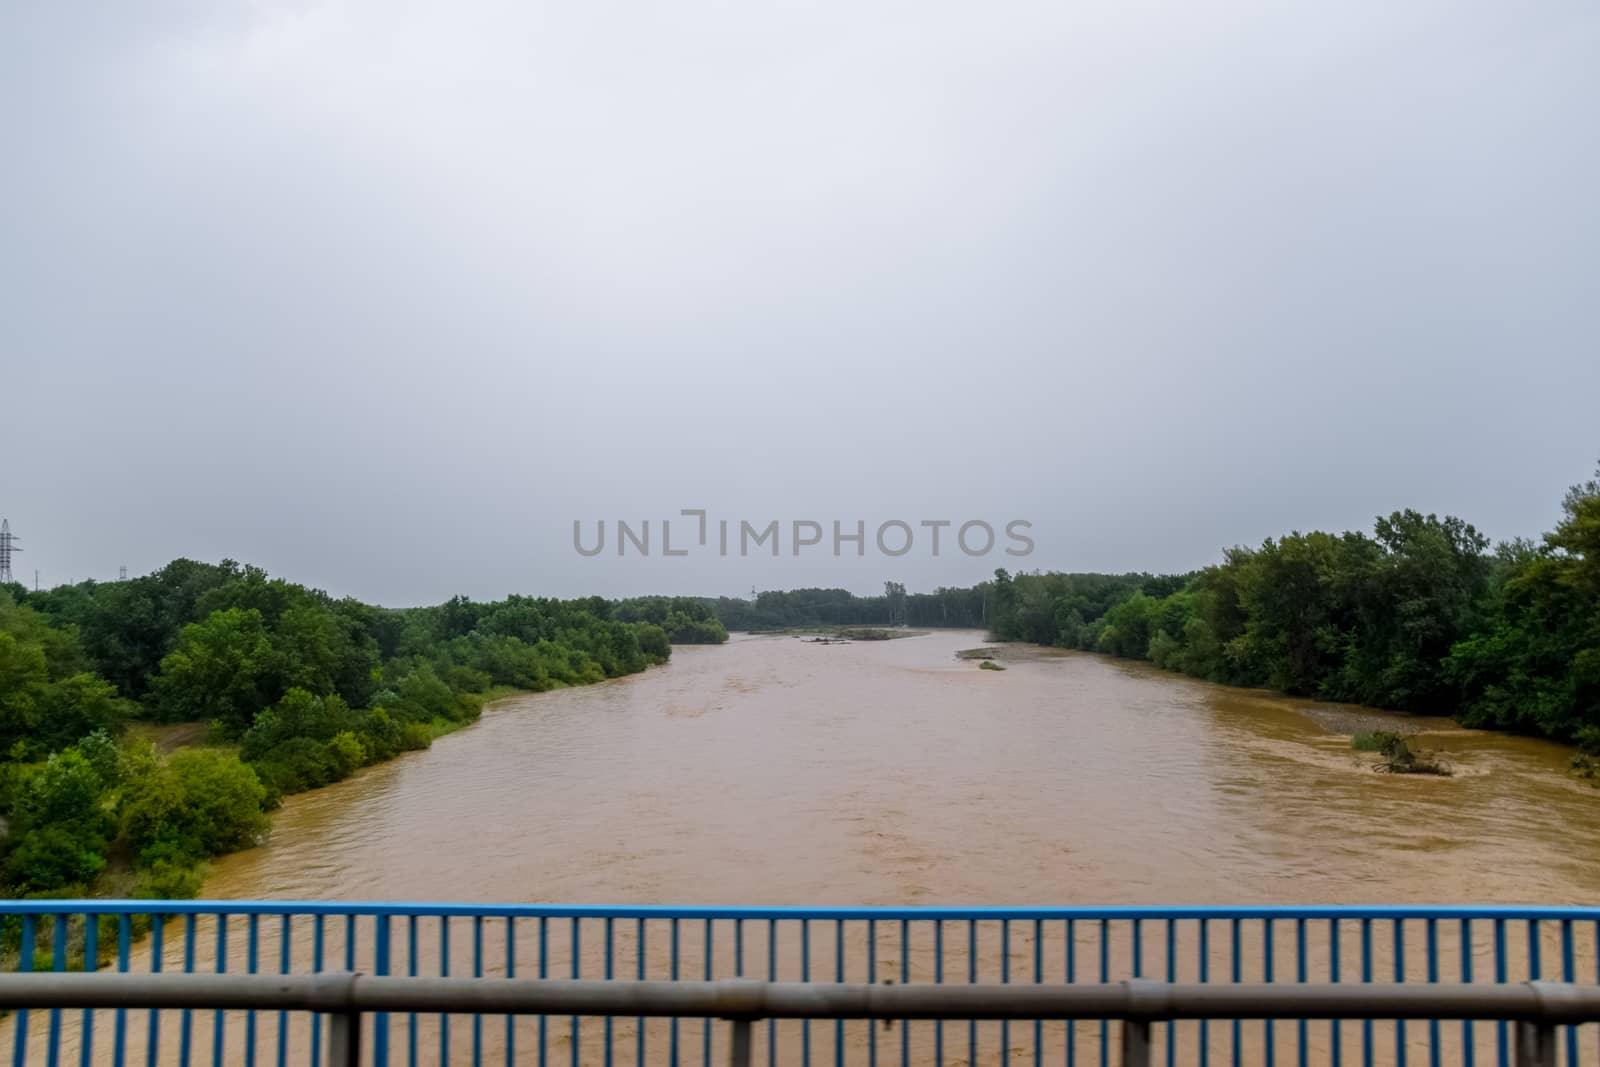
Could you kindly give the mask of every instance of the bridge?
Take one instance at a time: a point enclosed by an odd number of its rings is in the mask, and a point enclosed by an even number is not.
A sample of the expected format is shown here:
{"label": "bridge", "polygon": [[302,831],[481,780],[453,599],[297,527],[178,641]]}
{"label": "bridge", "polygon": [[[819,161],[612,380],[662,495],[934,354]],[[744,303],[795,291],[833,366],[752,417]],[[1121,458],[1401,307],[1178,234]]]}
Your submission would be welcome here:
{"label": "bridge", "polygon": [[0,976],[0,1007],[12,1011],[0,1032],[18,1064],[397,1064],[680,1065],[1077,1064],[1371,1064],[1600,1065],[1600,909],[1376,907],[798,908],[43,900],[0,902],[5,967]]}

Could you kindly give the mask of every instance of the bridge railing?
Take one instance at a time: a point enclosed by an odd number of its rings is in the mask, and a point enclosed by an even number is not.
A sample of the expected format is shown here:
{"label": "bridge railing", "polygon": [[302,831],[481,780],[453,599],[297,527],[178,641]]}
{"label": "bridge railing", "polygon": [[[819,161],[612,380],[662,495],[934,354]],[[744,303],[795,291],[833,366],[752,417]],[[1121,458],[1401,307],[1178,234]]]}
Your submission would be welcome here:
{"label": "bridge railing", "polygon": [[347,973],[280,976],[153,974],[110,973],[0,975],[0,1007],[40,1009],[192,1009],[315,1012],[326,1016],[329,1067],[355,1067],[362,1062],[363,1018],[369,1014],[415,1011],[450,1014],[633,1016],[728,1020],[728,1067],[753,1067],[753,1025],[765,1019],[884,1022],[1008,1020],[1115,1020],[1119,1025],[1119,1067],[1151,1067],[1155,1055],[1150,1031],[1154,1023],[1191,1019],[1432,1019],[1514,1021],[1516,1067],[1555,1067],[1559,1061],[1556,1026],[1600,1021],[1600,985],[1530,982],[1517,985],[1430,985],[1394,989],[1326,984],[1209,986],[1137,980],[1107,985],[1032,985],[902,986],[831,983],[781,984],[742,979],[701,982],[580,981],[552,979],[420,978],[371,977]]}
{"label": "bridge railing", "polygon": [[[1373,907],[1271,908],[754,908],[84,900],[0,902],[0,970],[302,975],[341,970],[374,976],[682,982],[743,978],[782,984],[938,987],[1065,986],[1092,989],[1140,979],[1217,988],[1327,984],[1394,992],[1449,983],[1494,987],[1544,980],[1578,984],[1600,981],[1600,909]],[[588,1019],[579,1014],[448,1013],[375,1010],[364,1023],[371,1063],[520,1062],[577,1067],[628,1062],[708,1067],[726,1056],[729,1034],[709,1019],[621,1013]],[[0,1043],[22,1063],[221,1063],[322,1065],[326,1033],[320,1013],[238,1008],[122,1008],[17,1012],[0,1023]],[[1515,1024],[1444,1014],[1423,1018],[1183,1017],[1152,1024],[1156,1060],[1170,1065],[1395,1063],[1511,1065],[1515,1050]],[[757,1064],[998,1063],[1109,1064],[1119,1028],[1109,1020],[1060,1017],[916,1020],[889,1031],[860,1019],[768,1017],[751,1034]],[[1562,1064],[1600,1064],[1600,1025],[1558,1023],[1557,1052]]]}

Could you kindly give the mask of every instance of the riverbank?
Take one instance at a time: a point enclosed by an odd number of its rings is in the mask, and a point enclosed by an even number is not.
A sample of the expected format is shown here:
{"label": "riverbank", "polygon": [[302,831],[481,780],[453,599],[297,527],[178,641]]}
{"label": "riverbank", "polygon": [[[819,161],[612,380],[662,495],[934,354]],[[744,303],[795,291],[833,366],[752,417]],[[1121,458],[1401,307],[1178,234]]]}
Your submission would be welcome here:
{"label": "riverbank", "polygon": [[737,638],[721,648],[675,648],[671,667],[611,683],[507,700],[421,759],[394,761],[285,804],[265,845],[214,862],[205,897],[799,905],[998,905],[1138,903],[1581,903],[1600,882],[1600,848],[1592,790],[1567,776],[1560,746],[1423,719],[1428,747],[1447,754],[1453,778],[1373,774],[1336,725],[1357,712],[1377,729],[1394,729],[1402,717],[1189,679],[1139,662],[1015,644],[1002,647],[1003,673],[985,673],[955,653],[983,644],[982,632],[935,631],[921,638],[817,647],[793,638]]}
{"label": "riverbank", "polygon": [[514,691],[546,691],[626,676],[669,659],[672,637],[716,643],[726,635],[704,604],[683,598],[557,600],[517,596],[486,604],[457,597],[437,607],[391,610],[328,595],[229,561],[214,566],[179,559],[155,574],[111,584],[87,583],[38,592],[12,586],[0,589],[0,644],[14,664],[0,684],[0,766],[0,891],[16,896],[75,898],[107,885],[126,890],[127,870],[137,872],[130,892],[147,897],[189,896],[202,862],[247,846],[267,832],[267,815],[283,797],[341,780],[358,769],[422,747],[477,717],[484,702]]}
{"label": "riverbank", "polygon": [[[114,851],[105,867],[83,895],[86,899],[192,899],[199,896],[214,862],[232,852],[184,864],[165,864],[160,883],[153,883],[134,866],[130,853]],[[212,742],[208,723],[153,724],[137,723],[129,726],[130,743],[148,743],[154,752],[166,757],[185,751],[215,751],[238,757],[239,745]],[[429,744],[395,753],[384,760],[368,763],[333,782],[284,796],[289,801],[332,788],[372,768],[395,762],[412,753],[428,751],[432,741],[451,735],[478,722],[483,712],[509,700],[532,695],[532,691],[497,685],[484,693],[471,694],[478,702],[479,714],[467,720],[436,719],[427,724],[430,732]],[[116,956],[119,935],[115,920],[104,916],[97,932],[97,962],[104,965]],[[67,970],[84,970],[87,941],[81,922],[68,929],[68,947],[64,965]],[[12,924],[0,932],[0,971],[16,969],[20,931]],[[137,942],[151,931],[152,915],[137,915],[129,917],[128,934]],[[54,928],[41,928],[35,932],[35,952],[48,957],[53,951]],[[270,827],[263,837],[235,853],[257,847],[270,837]],[[275,819],[282,802],[272,812]]]}

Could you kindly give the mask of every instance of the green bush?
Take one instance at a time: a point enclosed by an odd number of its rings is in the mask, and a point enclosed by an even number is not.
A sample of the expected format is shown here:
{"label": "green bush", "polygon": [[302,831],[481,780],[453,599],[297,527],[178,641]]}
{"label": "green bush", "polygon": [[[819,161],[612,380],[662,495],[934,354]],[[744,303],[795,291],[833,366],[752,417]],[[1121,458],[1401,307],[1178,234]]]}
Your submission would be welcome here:
{"label": "green bush", "polygon": [[368,759],[367,749],[359,737],[351,731],[342,731],[327,743],[327,749],[340,778],[346,777],[367,763]]}
{"label": "green bush", "polygon": [[22,833],[6,861],[6,881],[17,890],[18,895],[55,892],[84,887],[104,868],[106,841],[103,835],[88,834],[69,827],[41,826]]}
{"label": "green bush", "polygon": [[362,719],[359,729],[359,733],[373,763],[391,758],[401,750],[403,728],[382,708],[376,708]]}
{"label": "green bush", "polygon": [[263,808],[268,793],[254,770],[230,753],[206,749],[182,750],[131,780],[124,793],[122,831],[140,861],[181,856],[202,859],[254,845],[270,827]]}
{"label": "green bush", "polygon": [[401,751],[413,751],[426,749],[430,747],[433,739],[433,732],[430,726],[424,723],[408,722],[401,726],[399,747]]}
{"label": "green bush", "polygon": [[1377,752],[1388,754],[1404,741],[1404,737],[1399,733],[1387,731],[1358,731],[1353,735],[1351,745],[1352,749],[1359,752]]}
{"label": "green bush", "polygon": [[199,894],[204,881],[204,870],[201,865],[187,861],[161,858],[147,865],[139,874],[134,887],[133,896],[138,899],[152,899],[173,900],[193,898]]}

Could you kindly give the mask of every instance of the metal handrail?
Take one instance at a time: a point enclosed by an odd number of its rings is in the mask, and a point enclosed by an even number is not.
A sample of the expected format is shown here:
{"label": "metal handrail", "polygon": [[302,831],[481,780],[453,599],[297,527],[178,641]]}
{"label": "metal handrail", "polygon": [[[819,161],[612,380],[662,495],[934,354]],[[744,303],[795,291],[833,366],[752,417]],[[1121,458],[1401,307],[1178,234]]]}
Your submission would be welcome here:
{"label": "metal handrail", "polygon": [[233,899],[173,900],[81,898],[0,901],[0,914],[17,916],[94,915],[196,915],[329,916],[577,918],[716,920],[847,921],[888,920],[943,921],[1122,920],[1417,920],[1600,921],[1600,907],[1531,905],[1148,905],[1029,906],[763,906],[556,904],[362,901],[285,901]]}
{"label": "metal handrail", "polygon": [[765,1019],[970,1020],[1121,1020],[1123,1067],[1149,1067],[1151,1023],[1187,1019],[1439,1019],[1516,1022],[1518,1067],[1555,1067],[1555,1027],[1600,1021],[1600,985],[1532,981],[1515,984],[1440,985],[1264,984],[1206,985],[1137,980],[1099,985],[889,985],[766,982],[740,979],[691,982],[395,977],[338,972],[281,976],[43,972],[0,974],[0,1009],[118,1008],[307,1011],[329,1015],[330,1064],[345,1067],[359,1063],[362,1014],[412,1011],[450,1014],[634,1016],[727,1019],[732,1027],[730,1067],[749,1067],[752,1022]]}

